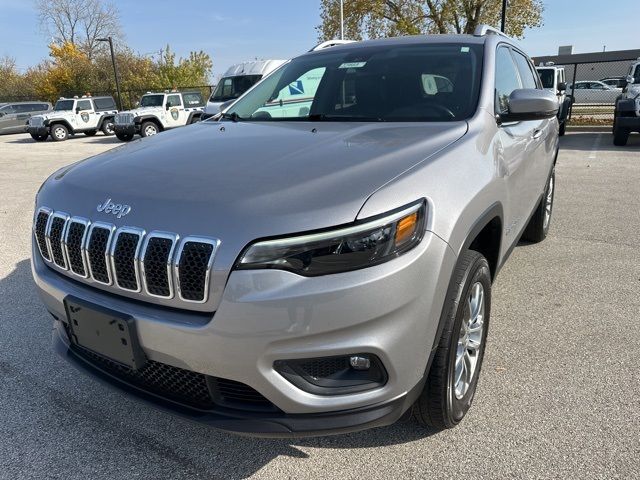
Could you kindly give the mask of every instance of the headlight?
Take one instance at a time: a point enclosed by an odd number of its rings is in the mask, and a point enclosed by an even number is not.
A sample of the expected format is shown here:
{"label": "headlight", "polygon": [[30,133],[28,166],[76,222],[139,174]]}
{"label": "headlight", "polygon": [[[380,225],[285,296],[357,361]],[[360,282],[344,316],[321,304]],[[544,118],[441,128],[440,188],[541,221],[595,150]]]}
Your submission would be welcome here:
{"label": "headlight", "polygon": [[375,265],[392,259],[408,251],[418,244],[423,236],[425,227],[426,207],[424,200],[376,218],[359,222],[353,225],[332,230],[277,239],[261,241],[249,245],[241,255],[236,265],[236,269],[278,269],[290,271],[305,276],[317,276],[359,269]]}

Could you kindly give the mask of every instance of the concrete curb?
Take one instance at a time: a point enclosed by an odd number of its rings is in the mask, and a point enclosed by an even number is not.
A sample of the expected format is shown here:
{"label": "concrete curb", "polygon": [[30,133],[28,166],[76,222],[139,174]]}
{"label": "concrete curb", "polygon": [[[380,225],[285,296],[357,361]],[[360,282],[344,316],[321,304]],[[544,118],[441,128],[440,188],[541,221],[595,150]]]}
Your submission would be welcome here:
{"label": "concrete curb", "polygon": [[566,130],[568,132],[606,132],[611,133],[612,130],[612,126],[599,126],[601,125],[596,126],[584,125],[586,126],[578,125],[567,125]]}

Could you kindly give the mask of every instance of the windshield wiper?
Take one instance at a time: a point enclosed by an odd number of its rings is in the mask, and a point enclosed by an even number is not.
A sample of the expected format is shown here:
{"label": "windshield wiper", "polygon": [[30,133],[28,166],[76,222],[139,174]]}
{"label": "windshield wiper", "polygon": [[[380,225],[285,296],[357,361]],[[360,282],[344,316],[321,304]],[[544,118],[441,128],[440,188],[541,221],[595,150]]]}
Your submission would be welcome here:
{"label": "windshield wiper", "polygon": [[311,114],[306,118],[310,121],[352,121],[375,122],[384,122],[385,120],[381,117],[358,115],[329,115],[321,113]]}
{"label": "windshield wiper", "polygon": [[246,120],[245,119],[241,117],[235,112],[228,113],[226,112],[222,112],[221,114],[221,118],[229,119],[230,120],[235,123],[242,120]]}

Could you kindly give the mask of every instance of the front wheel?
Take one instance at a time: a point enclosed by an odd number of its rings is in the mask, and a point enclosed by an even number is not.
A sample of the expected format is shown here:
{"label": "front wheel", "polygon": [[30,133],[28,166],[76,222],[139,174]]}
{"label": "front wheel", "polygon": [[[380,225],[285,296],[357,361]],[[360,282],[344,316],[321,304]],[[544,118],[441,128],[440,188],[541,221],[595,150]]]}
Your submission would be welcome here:
{"label": "front wheel", "polygon": [[127,142],[132,140],[134,136],[133,134],[117,133],[116,132],[116,136],[120,141],[124,141]]}
{"label": "front wheel", "polygon": [[627,144],[630,133],[630,129],[621,127],[614,121],[613,136],[613,142],[615,146],[624,146]]}
{"label": "front wheel", "polygon": [[42,142],[47,140],[48,134],[41,135],[33,134],[35,133],[30,133],[32,139],[38,142]]}
{"label": "front wheel", "polygon": [[54,124],[51,128],[50,133],[52,140],[59,142],[60,141],[64,141],[68,139],[69,133],[67,128],[62,124]]}
{"label": "front wheel", "polygon": [[142,137],[147,137],[155,135],[159,132],[158,126],[153,122],[147,121],[142,124],[140,133]]}
{"label": "front wheel", "polygon": [[552,217],[555,188],[555,167],[550,175],[541,200],[529,222],[522,236],[523,240],[535,243],[543,241],[548,234]]}
{"label": "front wheel", "polygon": [[105,120],[101,128],[102,133],[106,136],[111,136],[115,134],[115,131],[114,124],[113,120]]}
{"label": "front wheel", "polygon": [[490,316],[491,298],[491,277],[489,265],[484,256],[474,250],[467,250],[460,257],[449,286],[442,315],[443,329],[424,389],[414,406],[413,412],[416,419],[420,424],[439,429],[452,428],[462,420],[471,406],[475,393],[484,355]]}

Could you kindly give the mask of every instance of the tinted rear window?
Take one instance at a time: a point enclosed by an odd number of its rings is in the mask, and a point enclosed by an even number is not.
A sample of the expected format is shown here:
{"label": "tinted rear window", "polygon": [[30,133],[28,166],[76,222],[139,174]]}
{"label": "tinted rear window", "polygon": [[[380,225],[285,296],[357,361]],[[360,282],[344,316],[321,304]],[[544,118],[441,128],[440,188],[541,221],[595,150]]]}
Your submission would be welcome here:
{"label": "tinted rear window", "polygon": [[99,98],[95,98],[93,99],[96,110],[116,110],[116,105],[114,99],[110,97],[103,97]]}

